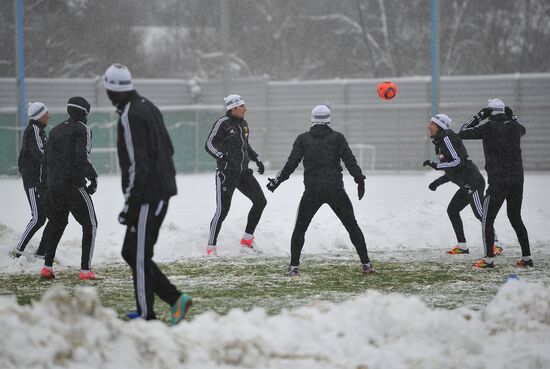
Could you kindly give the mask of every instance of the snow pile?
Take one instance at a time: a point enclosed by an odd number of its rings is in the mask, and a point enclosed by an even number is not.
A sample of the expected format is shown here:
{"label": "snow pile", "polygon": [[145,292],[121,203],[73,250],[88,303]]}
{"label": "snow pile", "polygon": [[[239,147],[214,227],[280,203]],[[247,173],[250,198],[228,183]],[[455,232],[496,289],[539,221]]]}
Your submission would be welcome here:
{"label": "snow pile", "polygon": [[281,368],[288,367],[311,368],[477,368],[549,368],[550,359],[550,288],[538,283],[514,281],[505,284],[492,302],[481,312],[462,309],[452,311],[431,309],[417,298],[393,294],[387,295],[371,291],[355,299],[338,304],[322,302],[269,317],[262,308],[246,312],[234,310],[223,316],[208,312],[172,328],[158,322],[133,321],[125,322],[117,319],[114,311],[102,307],[93,289],[81,288],[71,297],[62,287],[53,287],[42,299],[31,306],[19,306],[13,297],[0,297],[0,368],[117,368]]}

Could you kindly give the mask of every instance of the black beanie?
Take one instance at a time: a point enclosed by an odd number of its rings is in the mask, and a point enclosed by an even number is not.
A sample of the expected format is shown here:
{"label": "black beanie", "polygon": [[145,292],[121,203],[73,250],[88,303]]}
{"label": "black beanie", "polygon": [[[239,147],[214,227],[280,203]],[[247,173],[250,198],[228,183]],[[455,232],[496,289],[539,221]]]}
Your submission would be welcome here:
{"label": "black beanie", "polygon": [[90,111],[90,105],[86,99],[77,95],[76,97],[72,97],[68,100],[67,105],[67,112],[72,119],[77,120],[85,120]]}

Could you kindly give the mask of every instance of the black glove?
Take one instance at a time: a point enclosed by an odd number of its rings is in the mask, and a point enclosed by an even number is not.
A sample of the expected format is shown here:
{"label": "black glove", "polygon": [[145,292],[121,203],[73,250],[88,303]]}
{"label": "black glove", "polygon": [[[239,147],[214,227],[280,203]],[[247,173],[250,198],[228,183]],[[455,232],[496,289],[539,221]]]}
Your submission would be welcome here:
{"label": "black glove", "polygon": [[269,183],[266,186],[269,191],[274,192],[275,190],[280,184],[281,183],[278,178],[268,178]]}
{"label": "black glove", "polygon": [[357,182],[358,188],[358,199],[360,200],[364,197],[365,191],[365,181],[364,179]]}
{"label": "black glove", "polygon": [[90,182],[85,189],[87,193],[91,195],[95,193],[97,189],[98,183],[97,177],[93,177],[95,178],[90,179]]}
{"label": "black glove", "polygon": [[125,205],[119,215],[118,220],[120,224],[131,226],[129,225],[137,225],[139,215],[139,211],[140,205],[132,201],[126,201]]}
{"label": "black glove", "polygon": [[435,181],[429,184],[428,188],[432,191],[436,191],[437,187],[438,189],[439,184],[437,182],[438,180]]}
{"label": "black glove", "polygon": [[505,114],[507,118],[508,119],[512,119],[514,115],[512,109],[507,106],[505,106]]}
{"label": "black glove", "polygon": [[256,163],[258,167],[258,172],[261,176],[264,173],[265,169],[264,165],[260,158],[259,157],[256,159]]}
{"label": "black glove", "polygon": [[429,166],[433,168],[434,169],[438,168],[437,167],[437,163],[434,162],[429,160],[425,160],[423,163],[424,168],[425,166]]}
{"label": "black glove", "polygon": [[487,118],[491,115],[492,111],[492,109],[486,107],[486,108],[481,109],[476,115],[476,116],[480,122],[481,121]]}

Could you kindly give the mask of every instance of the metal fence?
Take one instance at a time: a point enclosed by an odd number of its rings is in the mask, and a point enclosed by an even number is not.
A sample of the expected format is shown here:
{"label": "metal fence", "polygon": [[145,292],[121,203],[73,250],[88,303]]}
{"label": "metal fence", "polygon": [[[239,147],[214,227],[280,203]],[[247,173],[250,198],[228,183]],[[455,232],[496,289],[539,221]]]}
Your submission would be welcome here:
{"label": "metal fence", "polygon": [[[231,91],[243,95],[248,107],[247,119],[251,128],[250,142],[272,169],[279,169],[286,159],[296,136],[309,128],[309,115],[313,106],[322,103],[329,103],[333,111],[332,128],[344,132],[362,160],[364,169],[385,170],[419,170],[421,162],[432,155],[432,146],[427,136],[426,124],[430,116],[430,77],[394,78],[399,87],[398,97],[391,101],[381,101],[376,94],[376,84],[380,81],[372,79],[351,80],[293,81],[283,82],[271,81],[267,78],[251,78],[232,81]],[[522,142],[524,165],[527,170],[550,170],[550,160],[546,152],[550,145],[550,74],[513,74],[507,75],[441,77],[440,111],[454,118],[453,129],[457,130],[462,122],[485,106],[489,98],[498,97],[513,108],[527,128],[527,133]],[[222,83],[218,81],[206,81],[198,84],[185,80],[138,80],[134,82],[139,93],[156,103],[162,110],[176,149],[175,164],[179,172],[197,172],[213,168],[214,163],[204,150],[204,142],[215,119],[223,113],[222,97]],[[48,105],[52,114],[50,127],[65,119],[64,107],[68,97],[76,95],[84,96],[93,104],[90,122],[94,135],[93,161],[101,172],[116,172],[117,162],[114,150],[116,139],[116,115],[107,98],[99,79],[27,79],[28,101],[42,101]],[[0,79],[0,174],[13,174],[17,172],[18,129],[15,125],[15,79]],[[472,160],[483,166],[483,154],[480,142],[466,142]]]}

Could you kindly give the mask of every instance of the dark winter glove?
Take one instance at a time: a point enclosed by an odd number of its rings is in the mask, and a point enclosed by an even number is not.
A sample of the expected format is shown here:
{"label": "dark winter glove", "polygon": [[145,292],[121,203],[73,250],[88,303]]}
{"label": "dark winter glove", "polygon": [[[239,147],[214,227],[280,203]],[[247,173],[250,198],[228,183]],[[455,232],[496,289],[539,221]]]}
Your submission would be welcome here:
{"label": "dark winter glove", "polygon": [[90,182],[85,189],[87,193],[91,195],[95,193],[97,189],[98,183],[97,177],[93,177],[95,178],[90,179]]}
{"label": "dark winter glove", "polygon": [[511,120],[512,119],[514,115],[512,109],[507,106],[505,108],[505,114],[507,118],[507,119]]}
{"label": "dark winter glove", "polygon": [[266,186],[269,191],[274,192],[275,190],[280,184],[281,183],[278,178],[268,178],[269,184],[268,182],[267,186]]}
{"label": "dark winter glove", "polygon": [[478,119],[478,121],[481,121],[487,118],[491,115],[492,111],[492,109],[488,108],[482,108],[476,115],[476,116]]}
{"label": "dark winter glove", "polygon": [[364,179],[357,182],[358,188],[358,199],[360,200],[364,197],[365,191],[365,181]]}
{"label": "dark winter glove", "polygon": [[263,163],[259,157],[256,159],[256,163],[258,167],[258,173],[261,175],[263,175],[265,168]]}
{"label": "dark winter glove", "polygon": [[437,189],[439,185],[438,180],[435,181],[429,184],[428,188],[432,191],[436,191],[436,189]]}
{"label": "dark winter glove", "polygon": [[429,166],[433,168],[434,169],[438,168],[437,167],[437,163],[434,162],[429,160],[425,160],[423,163],[424,168],[425,166]]}
{"label": "dark winter glove", "polygon": [[119,215],[118,220],[120,224],[131,226],[129,225],[136,225],[138,220],[139,214],[139,204],[132,201],[127,201]]}

